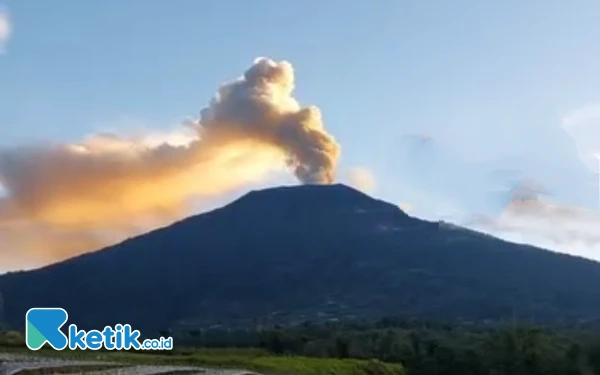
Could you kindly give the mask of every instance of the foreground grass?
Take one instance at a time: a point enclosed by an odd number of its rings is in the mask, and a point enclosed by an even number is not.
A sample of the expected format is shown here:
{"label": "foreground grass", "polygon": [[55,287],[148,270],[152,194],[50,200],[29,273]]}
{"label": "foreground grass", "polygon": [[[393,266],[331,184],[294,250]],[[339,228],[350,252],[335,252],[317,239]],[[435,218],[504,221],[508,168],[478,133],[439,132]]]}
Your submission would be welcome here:
{"label": "foreground grass", "polygon": [[401,365],[386,364],[376,361],[372,361],[345,359],[331,359],[296,357],[260,357],[252,361],[253,370],[261,372],[270,373],[307,375],[323,375],[327,374],[334,375],[400,375],[403,373]]}
{"label": "foreground grass", "polygon": [[[275,356],[268,352],[257,349],[180,349],[172,351],[159,352],[105,351],[59,351],[41,349],[35,355],[55,358],[85,360],[117,362],[126,364],[153,365],[185,365],[218,368],[240,369],[280,375],[403,375],[402,366],[397,364],[388,364],[373,360],[340,359],[328,358],[313,358],[293,356]],[[24,354],[32,354],[32,352],[21,346],[9,345],[4,347],[0,342],[0,352]]]}

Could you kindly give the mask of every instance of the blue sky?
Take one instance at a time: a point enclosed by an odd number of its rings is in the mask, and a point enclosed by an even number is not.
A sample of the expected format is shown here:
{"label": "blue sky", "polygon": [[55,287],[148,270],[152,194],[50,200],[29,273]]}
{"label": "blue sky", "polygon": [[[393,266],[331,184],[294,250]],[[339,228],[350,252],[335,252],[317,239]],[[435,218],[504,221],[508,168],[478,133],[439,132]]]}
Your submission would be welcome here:
{"label": "blue sky", "polygon": [[[412,205],[415,214],[427,217],[447,217],[459,222],[472,214],[499,215],[510,201],[505,189],[526,178],[546,186],[553,204],[598,210],[597,170],[581,161],[575,140],[564,131],[565,119],[576,111],[587,113],[584,138],[594,137],[600,116],[593,115],[600,102],[600,3],[592,0],[472,1],[415,1],[383,0],[374,2],[326,1],[279,2],[273,1],[151,0],[3,0],[13,30],[0,57],[0,148],[36,142],[72,142],[98,131],[118,129],[122,124],[141,124],[156,129],[170,128],[186,117],[197,115],[224,81],[236,78],[259,56],[291,61],[296,71],[296,97],[304,104],[315,104],[322,110],[326,127],[342,145],[341,178],[354,166],[368,167],[378,183],[375,194],[394,202]],[[421,143],[409,134],[427,135],[432,141]]]}

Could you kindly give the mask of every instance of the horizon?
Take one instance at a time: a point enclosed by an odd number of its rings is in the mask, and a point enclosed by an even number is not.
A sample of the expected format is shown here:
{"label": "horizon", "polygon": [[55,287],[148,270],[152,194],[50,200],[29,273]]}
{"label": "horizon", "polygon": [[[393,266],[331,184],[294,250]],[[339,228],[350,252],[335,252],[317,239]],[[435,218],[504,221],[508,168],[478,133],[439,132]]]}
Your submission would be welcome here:
{"label": "horizon", "polygon": [[[589,0],[527,4],[512,0],[498,4],[476,4],[464,0],[450,5],[386,1],[375,4],[309,3],[293,4],[285,11],[264,0],[233,8],[221,3],[202,4],[187,0],[165,7],[157,1],[93,1],[57,0],[52,4],[21,0],[0,0],[0,81],[5,82],[0,89],[0,244],[0,272],[39,266],[101,248],[229,202],[247,190],[316,181],[344,183],[402,208],[411,216],[434,221],[445,221],[503,239],[600,261],[600,130],[600,55],[595,47],[600,43],[599,4]],[[268,108],[247,106],[259,97]]]}

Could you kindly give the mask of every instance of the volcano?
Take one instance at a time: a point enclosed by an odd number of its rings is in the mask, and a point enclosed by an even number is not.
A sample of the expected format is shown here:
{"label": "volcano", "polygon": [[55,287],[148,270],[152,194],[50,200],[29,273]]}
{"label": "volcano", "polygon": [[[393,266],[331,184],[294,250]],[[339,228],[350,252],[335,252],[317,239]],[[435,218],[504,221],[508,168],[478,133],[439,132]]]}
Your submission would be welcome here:
{"label": "volcano", "polygon": [[253,191],[219,209],[192,217],[110,247],[35,270],[0,275],[0,291],[4,297],[5,318],[10,326],[22,328],[26,311],[32,307],[64,307],[69,313],[69,321],[82,328],[95,329],[118,323],[129,323],[139,329],[159,329],[181,325],[208,326],[216,324],[249,325],[266,321],[281,324],[344,318],[374,319],[385,316],[395,316],[464,321],[500,320],[513,318],[515,314],[546,322],[566,322],[596,319],[600,314],[600,264],[594,261],[509,242],[443,222],[430,222],[411,217],[394,205],[371,197],[343,184],[282,187]]}

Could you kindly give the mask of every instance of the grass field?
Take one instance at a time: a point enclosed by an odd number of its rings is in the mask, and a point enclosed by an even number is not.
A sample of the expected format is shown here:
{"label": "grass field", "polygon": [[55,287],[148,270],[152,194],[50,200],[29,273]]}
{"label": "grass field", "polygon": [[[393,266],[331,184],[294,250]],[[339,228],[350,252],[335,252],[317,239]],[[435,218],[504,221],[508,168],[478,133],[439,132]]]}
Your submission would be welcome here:
{"label": "grass field", "polygon": [[[215,368],[244,369],[268,374],[289,375],[403,375],[403,369],[401,365],[384,363],[373,360],[337,359],[333,358],[315,358],[292,356],[277,356],[259,349],[185,349],[181,348],[170,351],[155,352],[109,351],[55,351],[51,349],[43,349],[35,352],[35,356],[56,357],[66,359],[105,361],[133,364],[172,365],[185,365]],[[0,352],[20,354],[34,354],[27,349],[19,338],[10,340],[0,338]]]}

